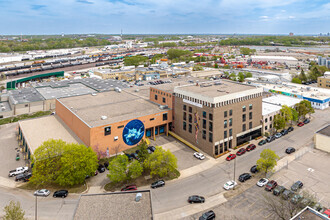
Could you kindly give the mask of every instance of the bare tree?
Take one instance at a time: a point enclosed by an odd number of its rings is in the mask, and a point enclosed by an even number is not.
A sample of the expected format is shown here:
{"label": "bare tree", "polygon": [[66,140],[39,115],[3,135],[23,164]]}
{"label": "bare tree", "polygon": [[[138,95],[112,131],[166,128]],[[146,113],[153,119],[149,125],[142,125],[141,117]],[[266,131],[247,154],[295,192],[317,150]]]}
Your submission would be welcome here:
{"label": "bare tree", "polygon": [[98,144],[94,146],[94,151],[95,151],[97,155],[97,159],[100,160],[102,158],[107,156],[107,153],[106,152],[99,149],[99,145]]}
{"label": "bare tree", "polygon": [[115,146],[114,145],[113,149],[115,153],[116,157],[118,153],[121,152],[122,146],[123,145],[119,144]]}

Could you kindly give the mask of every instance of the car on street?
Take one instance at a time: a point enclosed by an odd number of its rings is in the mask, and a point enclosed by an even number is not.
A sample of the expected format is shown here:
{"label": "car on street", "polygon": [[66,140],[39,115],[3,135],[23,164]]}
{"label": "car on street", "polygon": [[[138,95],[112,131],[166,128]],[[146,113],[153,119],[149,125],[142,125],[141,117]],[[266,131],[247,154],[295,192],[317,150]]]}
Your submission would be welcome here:
{"label": "car on street", "polygon": [[63,198],[67,197],[68,193],[68,190],[61,190],[54,192],[53,197],[59,197]]}
{"label": "car on street", "polygon": [[137,186],[135,185],[129,185],[125,186],[125,187],[120,190],[122,191],[133,191],[137,190]]}
{"label": "car on street", "polygon": [[266,140],[268,143],[274,141],[276,138],[274,136],[270,136],[266,138]]}
{"label": "car on street", "polygon": [[301,181],[299,181],[295,182],[291,187],[292,192],[293,191],[297,191],[298,189],[302,188],[303,184]]}
{"label": "car on street", "polygon": [[304,123],[302,122],[300,122],[296,125],[299,127],[305,126],[304,125]]}
{"label": "car on street", "polygon": [[287,130],[289,131],[287,132],[290,132],[294,130],[294,128],[293,127],[289,127]]}
{"label": "car on street", "polygon": [[15,181],[18,181],[25,180],[25,178],[29,179],[32,175],[31,173],[20,173],[22,174],[17,174],[19,175],[15,176]]}
{"label": "car on street", "polygon": [[198,152],[195,152],[194,155],[196,158],[201,160],[205,159],[205,157],[202,153]]}
{"label": "car on street", "polygon": [[278,138],[282,137],[282,134],[279,132],[274,135],[277,140]]}
{"label": "car on street", "polygon": [[284,186],[277,185],[273,191],[273,194],[277,196],[284,192],[286,189]]}
{"label": "car on street", "polygon": [[195,195],[191,196],[189,196],[188,201],[190,203],[204,203],[205,202],[205,198],[201,196]]}
{"label": "car on street", "polygon": [[154,146],[149,146],[147,149],[149,154],[153,153],[156,149]]}
{"label": "car on street", "polygon": [[269,180],[265,178],[263,178],[259,180],[256,185],[260,187],[261,187],[265,186],[268,182]]}
{"label": "car on street", "polygon": [[267,141],[266,140],[262,140],[258,142],[258,145],[261,146],[267,143]]}
{"label": "car on street", "polygon": [[233,180],[226,182],[223,187],[225,190],[229,190],[235,187],[237,184],[234,180]]}
{"label": "car on street", "polygon": [[38,190],[34,192],[34,196],[43,196],[47,197],[50,193],[50,191],[46,189],[40,189],[42,190]]}
{"label": "car on street", "polygon": [[278,185],[276,181],[272,180],[270,181],[266,184],[265,189],[267,191],[271,191]]}
{"label": "car on street", "polygon": [[282,193],[282,197],[285,201],[286,200],[293,196],[294,194],[295,193],[290,190],[287,189],[283,191],[285,192]]}
{"label": "car on street", "polygon": [[235,154],[231,154],[227,156],[226,160],[229,161],[230,161],[236,158],[236,155]]}
{"label": "car on street", "polygon": [[287,134],[288,134],[288,130],[286,129],[284,129],[280,132],[282,135],[283,136]]}
{"label": "car on street", "polygon": [[160,187],[165,186],[165,181],[163,180],[159,180],[157,181],[156,181],[151,184],[151,188],[156,188]]}
{"label": "car on street", "polygon": [[199,220],[210,220],[215,219],[215,215],[216,216],[214,212],[211,210],[209,211],[208,211],[202,214],[203,215],[199,217]]}
{"label": "car on street", "polygon": [[249,173],[244,173],[239,176],[239,180],[240,182],[244,182],[252,177],[251,176]]}
{"label": "car on street", "polygon": [[104,165],[100,164],[99,163],[98,169],[97,169],[99,173],[101,173],[105,172],[105,168]]}
{"label": "car on street", "polygon": [[238,156],[239,156],[243,155],[246,151],[244,148],[242,148],[240,149],[236,152],[237,157]]}
{"label": "car on street", "polygon": [[295,148],[291,147],[289,147],[284,151],[288,154],[292,154],[291,153],[295,152]]}
{"label": "car on street", "polygon": [[302,200],[303,197],[301,195],[297,194],[296,194],[291,198],[291,202],[294,204],[296,204],[301,200]]}
{"label": "car on street", "polygon": [[247,146],[246,151],[250,151],[255,149],[256,147],[256,145],[252,144],[251,144]]}
{"label": "car on street", "polygon": [[311,123],[310,122],[310,120],[308,119],[306,119],[302,122],[305,124]]}
{"label": "car on street", "polygon": [[251,167],[250,170],[251,173],[255,173],[259,172],[259,170],[257,166],[258,165],[255,165]]}

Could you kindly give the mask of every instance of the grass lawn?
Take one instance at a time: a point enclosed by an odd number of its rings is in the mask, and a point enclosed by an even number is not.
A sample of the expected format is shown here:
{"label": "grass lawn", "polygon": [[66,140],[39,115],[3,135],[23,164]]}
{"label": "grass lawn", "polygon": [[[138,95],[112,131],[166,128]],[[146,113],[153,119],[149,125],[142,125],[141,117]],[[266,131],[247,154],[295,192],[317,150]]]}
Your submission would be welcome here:
{"label": "grass lawn", "polygon": [[4,118],[5,119],[0,119],[0,125],[16,122],[20,120],[22,120],[26,119],[39,117],[47,115],[50,115],[51,113],[51,111],[41,111],[31,114],[25,114],[14,117]]}
{"label": "grass lawn", "polygon": [[18,187],[19,188],[26,190],[35,190],[44,188],[50,190],[51,192],[52,193],[58,190],[60,190],[65,189],[69,191],[69,193],[80,193],[84,192],[87,188],[87,186],[85,182],[83,184],[73,185],[75,186],[64,187],[54,184],[47,185],[39,187],[35,185],[32,185],[32,184],[28,182]]}

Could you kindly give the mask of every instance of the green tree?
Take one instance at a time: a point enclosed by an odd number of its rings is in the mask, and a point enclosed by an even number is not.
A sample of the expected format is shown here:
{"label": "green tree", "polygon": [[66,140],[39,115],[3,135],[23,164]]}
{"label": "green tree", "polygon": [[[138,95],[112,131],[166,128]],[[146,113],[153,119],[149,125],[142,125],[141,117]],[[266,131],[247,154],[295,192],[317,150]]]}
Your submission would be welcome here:
{"label": "green tree", "polygon": [[264,149],[260,154],[260,158],[258,159],[256,163],[259,169],[267,174],[270,170],[271,172],[277,164],[277,159],[278,161],[279,157],[275,152],[270,149]]}
{"label": "green tree", "polygon": [[143,167],[139,161],[137,160],[132,161],[128,166],[127,169],[127,179],[134,179],[140,176],[141,176],[141,175],[143,171]]}
{"label": "green tree", "polygon": [[250,72],[246,72],[245,74],[245,78],[249,78],[253,77],[252,73]]}
{"label": "green tree", "polygon": [[298,121],[298,113],[294,108],[290,108],[292,113],[292,116],[291,125],[294,120],[294,122]]}
{"label": "green tree", "polygon": [[291,108],[286,105],[283,105],[280,111],[282,116],[283,116],[283,117],[285,121],[285,123],[286,123],[292,120],[292,112]]}
{"label": "green tree", "polygon": [[35,150],[32,160],[33,165],[33,175],[30,181],[33,184],[42,186],[42,185],[55,183],[64,186],[79,184],[84,182],[86,175],[90,175],[95,172],[98,165],[97,162],[97,156],[91,148],[79,144],[67,143],[62,140],[57,140],[51,139],[46,141]]}
{"label": "green tree", "polygon": [[234,81],[236,81],[236,74],[235,73],[231,73],[229,76],[230,79]]}
{"label": "green tree", "polygon": [[274,126],[274,128],[277,130],[285,128],[286,122],[284,117],[280,114],[274,116],[274,122],[273,120]]}
{"label": "green tree", "polygon": [[158,146],[157,145],[155,152],[148,157],[144,164],[146,168],[150,169],[150,174],[153,178],[153,176],[163,177],[168,175],[169,173],[174,172],[177,168],[177,158],[168,150],[165,151],[162,147]]}
{"label": "green tree", "polygon": [[292,82],[291,80],[292,83],[302,84],[301,80],[298,78],[292,78]]}
{"label": "green tree", "polygon": [[244,74],[241,72],[239,72],[238,77],[238,81],[240,82],[244,82],[244,78],[245,78]]}
{"label": "green tree", "polygon": [[310,113],[314,113],[315,112],[312,106],[311,107],[311,102],[307,100],[302,100],[302,101],[296,104],[296,108],[298,113],[298,117],[301,118],[301,117],[305,118],[306,115]]}
{"label": "green tree", "polygon": [[307,77],[303,69],[302,69],[300,74],[299,77],[302,82],[306,82],[307,81]]}
{"label": "green tree", "polygon": [[244,55],[249,55],[254,53],[257,51],[254,49],[252,49],[244,47],[240,47],[240,53]]}
{"label": "green tree", "polygon": [[172,59],[179,58],[182,56],[190,55],[191,53],[191,52],[187,50],[173,49],[169,49],[167,52],[168,58],[172,60]]}
{"label": "green tree", "polygon": [[24,220],[25,211],[23,211],[21,207],[20,202],[15,203],[14,201],[10,201],[9,205],[6,205],[4,208],[5,216],[2,218],[5,220]]}
{"label": "green tree", "polygon": [[138,151],[139,149],[138,155],[140,159],[139,159],[142,164],[149,156],[148,149],[147,151],[148,146],[145,140],[142,140],[140,144],[138,146]]}
{"label": "green tree", "polygon": [[215,62],[214,68],[218,68],[218,64],[216,63]]}
{"label": "green tree", "polygon": [[148,58],[140,55],[136,55],[138,56],[126,57],[124,58],[124,62],[125,66],[134,66],[132,65],[137,66],[143,64],[148,60]]}

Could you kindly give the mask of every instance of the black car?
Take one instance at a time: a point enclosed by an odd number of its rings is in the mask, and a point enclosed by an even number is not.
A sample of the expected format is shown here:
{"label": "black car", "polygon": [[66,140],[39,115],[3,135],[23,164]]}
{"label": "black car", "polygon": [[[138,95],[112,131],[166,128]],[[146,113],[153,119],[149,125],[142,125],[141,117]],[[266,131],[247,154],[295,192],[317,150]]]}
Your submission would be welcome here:
{"label": "black car", "polygon": [[267,143],[267,141],[266,140],[262,140],[257,144],[260,146],[261,146]]}
{"label": "black car", "polygon": [[23,179],[24,182],[28,182],[31,177],[32,177],[32,174],[30,173],[26,173]]}
{"label": "black car", "polygon": [[309,119],[305,119],[303,122],[305,124],[307,124],[311,121]]}
{"label": "black car", "polygon": [[150,150],[147,152],[152,151],[150,153],[154,152],[156,149],[154,146],[150,146],[146,149]]}
{"label": "black car", "polygon": [[284,192],[282,193],[282,197],[285,201],[286,200],[293,196],[295,194],[290,190],[286,190],[288,189],[284,190]]}
{"label": "black car", "polygon": [[53,197],[59,197],[63,198],[67,197],[68,193],[68,191],[66,190],[60,190],[55,192],[54,191]]}
{"label": "black car", "polygon": [[104,164],[104,166],[108,171],[109,167],[108,169],[109,165],[109,162],[107,160]]}
{"label": "black car", "polygon": [[211,210],[210,211],[203,213],[202,216],[199,217],[199,220],[208,220],[215,219],[215,215],[216,216],[214,212]]}
{"label": "black car", "polygon": [[255,173],[259,172],[259,170],[257,166],[258,165],[255,165],[251,167],[250,171],[251,173]]}
{"label": "black car", "polygon": [[281,131],[282,136],[286,135],[287,133],[288,135],[288,130],[284,129]]}
{"label": "black car", "polygon": [[239,180],[240,182],[244,182],[252,177],[251,176],[249,173],[244,173],[239,176]]}
{"label": "black car", "polygon": [[284,186],[278,186],[280,185],[276,186],[274,190],[273,189],[273,194],[277,196],[284,192],[286,189]]}
{"label": "black car", "polygon": [[288,154],[290,154],[294,152],[295,152],[295,148],[291,147],[290,147],[288,148],[287,148],[285,152]]}
{"label": "black car", "polygon": [[163,180],[159,180],[155,182],[154,181],[151,185],[151,188],[156,188],[160,187],[165,186],[165,181]]}
{"label": "black car", "polygon": [[139,160],[139,157],[137,153],[131,153],[131,157],[132,157],[137,160]]}
{"label": "black car", "polygon": [[17,174],[19,175],[15,176],[15,181],[21,181],[22,180],[26,182],[25,179],[25,178],[29,179],[32,175],[31,173],[23,173],[21,174]]}
{"label": "black car", "polygon": [[132,154],[126,154],[128,153],[124,154],[127,156],[129,160],[132,160],[134,158],[130,155]]}
{"label": "black car", "polygon": [[275,140],[276,138],[274,136],[270,136],[266,138],[266,140],[267,142],[271,142]]}
{"label": "black car", "polygon": [[301,181],[299,181],[295,182],[291,187],[292,192],[293,191],[297,191],[298,189],[302,188],[303,184]]}
{"label": "black car", "polygon": [[98,169],[99,173],[101,173],[105,172],[105,168],[104,165],[100,164],[99,165],[97,171]]}
{"label": "black car", "polygon": [[205,202],[205,198],[201,196],[195,195],[191,196],[189,196],[188,201],[190,203],[204,203]]}
{"label": "black car", "polygon": [[289,127],[287,130],[289,131],[287,132],[290,132],[294,130],[294,128],[293,127]]}

